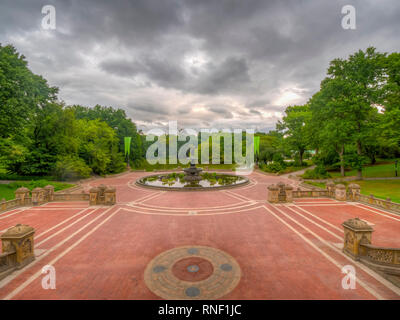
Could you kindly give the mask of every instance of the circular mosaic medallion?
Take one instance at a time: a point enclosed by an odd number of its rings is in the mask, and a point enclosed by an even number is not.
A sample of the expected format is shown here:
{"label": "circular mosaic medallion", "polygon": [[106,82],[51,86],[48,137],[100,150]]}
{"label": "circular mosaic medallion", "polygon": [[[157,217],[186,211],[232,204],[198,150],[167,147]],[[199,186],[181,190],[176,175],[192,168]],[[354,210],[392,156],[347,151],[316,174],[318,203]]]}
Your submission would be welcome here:
{"label": "circular mosaic medallion", "polygon": [[211,247],[195,246],[186,246],[169,250],[162,253],[153,259],[148,265],[145,271],[144,278],[146,284],[151,291],[157,295],[165,299],[217,299],[227,294],[235,288],[240,281],[241,273],[239,265],[233,257],[222,251]]}

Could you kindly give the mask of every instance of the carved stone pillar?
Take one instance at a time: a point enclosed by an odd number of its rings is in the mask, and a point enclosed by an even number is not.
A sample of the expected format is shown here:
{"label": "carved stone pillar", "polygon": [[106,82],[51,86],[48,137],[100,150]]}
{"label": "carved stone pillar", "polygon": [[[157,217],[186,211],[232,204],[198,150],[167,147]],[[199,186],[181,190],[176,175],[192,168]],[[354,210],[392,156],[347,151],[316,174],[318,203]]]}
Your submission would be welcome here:
{"label": "carved stone pillar", "polygon": [[97,205],[98,203],[98,199],[99,189],[96,187],[94,187],[89,190],[89,199],[90,205]]}
{"label": "carved stone pillar", "polygon": [[16,268],[19,269],[23,267],[28,264],[35,259],[34,254],[34,241],[33,237],[35,232],[34,228],[27,225],[18,224],[15,226],[10,228],[3,234],[1,236],[3,252],[5,253],[10,252],[16,252]]}
{"label": "carved stone pillar", "polygon": [[106,185],[102,184],[98,186],[99,191],[97,199],[97,204],[105,204],[105,194],[104,194],[107,187]]}
{"label": "carved stone pillar", "polygon": [[346,187],[342,184],[337,184],[335,190],[335,199],[341,201],[346,201]]}
{"label": "carved stone pillar", "polygon": [[116,202],[116,188],[110,186],[106,188],[104,192],[105,200],[105,204],[108,205],[114,205]]}
{"label": "carved stone pillar", "polygon": [[279,188],[275,185],[273,184],[269,186],[268,187],[268,201],[272,203],[278,203],[279,201],[278,196],[279,192]]}
{"label": "carved stone pillar", "polygon": [[349,194],[352,200],[355,201],[357,199],[357,195],[361,194],[360,193],[360,186],[357,184],[352,183],[348,185],[349,193]]}
{"label": "carved stone pillar", "polygon": [[319,197],[319,189],[315,187],[313,187],[312,190],[312,195],[313,199],[315,197]]}
{"label": "carved stone pillar", "polygon": [[46,201],[53,201],[54,199],[54,186],[50,185],[46,185],[48,186],[44,187]]}
{"label": "carved stone pillar", "polygon": [[363,221],[358,218],[353,218],[355,219],[350,219],[344,222],[342,225],[344,229],[344,241],[343,252],[348,255],[357,260],[360,254],[360,250],[359,247],[360,243],[365,244],[371,244],[371,240],[373,228],[364,221]]}
{"label": "carved stone pillar", "polygon": [[22,188],[18,188],[15,192],[15,198],[18,199],[19,205],[24,206],[27,198],[29,197],[29,194],[30,190],[24,187],[20,187]]}
{"label": "carved stone pillar", "polygon": [[331,197],[335,197],[335,183],[331,181],[328,181],[326,184],[326,185],[328,192],[329,196]]}
{"label": "carved stone pillar", "polygon": [[285,187],[286,197],[286,201],[289,202],[293,202],[293,187],[290,185],[286,185]]}
{"label": "carved stone pillar", "polygon": [[32,204],[35,205],[40,205],[44,203],[45,202],[44,197],[44,189],[38,187],[32,190]]}
{"label": "carved stone pillar", "polygon": [[286,202],[287,199],[286,198],[285,184],[283,182],[279,182],[277,185],[278,189],[279,189],[278,196],[278,202]]}

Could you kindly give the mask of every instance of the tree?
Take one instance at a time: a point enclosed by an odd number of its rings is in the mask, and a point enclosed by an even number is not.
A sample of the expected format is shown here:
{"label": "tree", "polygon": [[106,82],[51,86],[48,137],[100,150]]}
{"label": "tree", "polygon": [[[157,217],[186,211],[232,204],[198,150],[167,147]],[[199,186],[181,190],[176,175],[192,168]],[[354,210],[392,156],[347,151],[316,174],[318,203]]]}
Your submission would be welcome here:
{"label": "tree", "polygon": [[283,133],[286,142],[291,150],[295,150],[298,152],[300,164],[304,163],[303,162],[303,156],[308,144],[307,133],[306,128],[306,124],[309,120],[311,115],[308,105],[304,105],[300,106],[290,106],[286,108],[285,113],[286,114],[283,118],[282,121],[278,121],[277,126],[277,130]]}
{"label": "tree", "polygon": [[18,53],[14,47],[10,45],[4,46],[0,45],[0,134],[0,138],[5,138],[21,134],[24,130],[24,126],[28,123],[32,115],[35,111],[48,103],[56,101],[57,88],[48,86],[47,81],[40,76],[34,74],[29,70],[24,56]]}
{"label": "tree", "polygon": [[327,79],[321,83],[321,90],[312,97],[309,102],[311,114],[310,122],[308,126],[313,133],[313,138],[317,141],[319,141],[320,147],[326,150],[333,148],[338,155],[340,160],[340,172],[343,177],[345,174],[345,161],[344,157],[345,151],[345,145],[350,142],[351,128],[346,121],[348,110],[347,105],[340,97],[343,90],[344,83],[339,79]]}
{"label": "tree", "polygon": [[386,59],[387,82],[385,89],[385,99],[383,103],[384,109],[383,117],[380,128],[381,130],[380,141],[381,143],[386,142],[386,144],[398,152],[400,145],[400,53],[393,53]]}
{"label": "tree", "polygon": [[97,105],[93,108],[90,108],[78,105],[75,105],[71,107],[74,111],[77,119],[83,119],[94,120],[98,119],[107,123],[112,128],[115,130],[119,141],[118,148],[120,152],[124,152],[124,137],[131,137],[131,149],[130,156],[133,161],[143,158],[144,153],[141,138],[137,131],[136,125],[132,121],[131,119],[127,118],[125,111],[122,109],[113,109],[115,108]]}
{"label": "tree", "polygon": [[382,102],[385,84],[385,64],[386,54],[378,53],[375,48],[369,47],[365,52],[361,50],[350,56],[347,60],[341,59],[336,59],[331,62],[328,71],[328,76],[320,87],[327,86],[336,92],[336,96],[331,94],[331,102],[342,107],[343,113],[342,120],[344,124],[350,131],[350,135],[351,141],[355,144],[358,158],[355,164],[357,171],[358,178],[362,180],[363,148],[363,141],[369,136],[371,131],[377,124],[375,121],[376,105]]}
{"label": "tree", "polygon": [[79,136],[81,141],[78,152],[79,155],[93,171],[94,173],[101,174],[105,174],[111,172],[119,172],[123,170],[124,166],[122,153],[118,153],[118,139],[114,130],[104,122],[99,120],[90,120],[83,119],[78,120],[79,132]]}

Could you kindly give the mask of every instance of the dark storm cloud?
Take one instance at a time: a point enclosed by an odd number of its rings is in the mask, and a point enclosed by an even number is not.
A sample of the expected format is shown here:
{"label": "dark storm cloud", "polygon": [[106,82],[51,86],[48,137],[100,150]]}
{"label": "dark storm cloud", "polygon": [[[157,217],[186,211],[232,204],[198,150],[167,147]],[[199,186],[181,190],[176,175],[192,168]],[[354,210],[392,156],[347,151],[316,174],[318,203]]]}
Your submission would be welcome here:
{"label": "dark storm cloud", "polygon": [[210,62],[206,64],[202,70],[193,75],[186,73],[182,65],[175,63],[166,57],[162,58],[147,57],[143,57],[135,61],[117,60],[104,61],[100,63],[100,68],[109,73],[120,76],[133,78],[139,75],[145,76],[149,80],[162,87],[203,94],[214,94],[229,91],[233,88],[244,87],[248,86],[250,82],[249,72],[247,64],[244,59],[229,57],[220,63]]}
{"label": "dark storm cloud", "polygon": [[228,106],[223,107],[221,106],[212,106],[211,108],[210,106],[208,110],[212,112],[217,115],[226,119],[230,119],[234,117],[233,116],[231,112],[229,111],[230,107]]}
{"label": "dark storm cloud", "polygon": [[[26,56],[33,71],[46,77],[52,85],[60,86],[60,98],[70,104],[111,105],[124,108],[139,125],[161,124],[178,119],[182,125],[220,125],[236,127],[252,126],[264,130],[271,129],[287,105],[306,102],[311,95],[317,91],[330,61],[338,56],[344,58],[358,50],[372,45],[382,52],[399,51],[400,7],[398,0],[245,0],[139,0],[131,1],[87,0],[83,1],[71,0],[2,0],[0,4],[0,43],[13,43]],[[341,7],[349,4],[355,6],[357,15],[357,30],[344,30],[341,26]],[[53,31],[41,30],[42,7],[49,4],[56,7],[57,29]]]}

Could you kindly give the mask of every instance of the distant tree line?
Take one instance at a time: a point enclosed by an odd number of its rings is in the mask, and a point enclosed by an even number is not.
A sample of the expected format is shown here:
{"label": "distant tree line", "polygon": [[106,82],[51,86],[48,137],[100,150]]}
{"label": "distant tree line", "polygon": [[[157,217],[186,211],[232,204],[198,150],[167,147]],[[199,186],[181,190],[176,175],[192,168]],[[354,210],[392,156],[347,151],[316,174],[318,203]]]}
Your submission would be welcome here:
{"label": "distant tree line", "polygon": [[32,176],[43,176],[52,175],[62,179],[85,177],[95,174],[103,174],[120,172],[125,169],[124,146],[124,136],[132,136],[131,152],[130,156],[133,163],[142,159],[144,155],[141,138],[134,123],[128,118],[124,110],[105,107],[98,105],[93,108],[77,105],[67,106],[57,98],[58,88],[49,86],[44,78],[31,72],[24,56],[18,53],[12,45],[0,46],[0,166],[6,169],[9,173]]}
{"label": "distant tree line", "polygon": [[290,106],[286,108],[284,117],[277,125],[277,130],[281,135],[283,145],[296,153],[300,163],[306,150],[315,150],[316,154],[314,158],[319,170],[326,168],[340,168],[341,174],[345,175],[345,169],[349,167],[357,170],[358,178],[362,178],[362,166],[366,163],[375,163],[377,157],[386,158],[392,158],[399,157],[400,151],[400,53],[385,54],[377,52],[375,48],[371,47],[364,51],[360,50],[346,59],[336,59],[331,61],[326,77],[321,83],[319,91],[313,95],[305,105]]}

